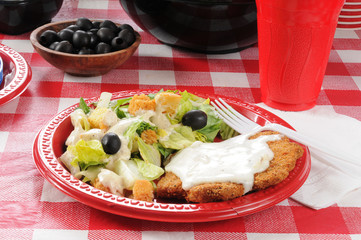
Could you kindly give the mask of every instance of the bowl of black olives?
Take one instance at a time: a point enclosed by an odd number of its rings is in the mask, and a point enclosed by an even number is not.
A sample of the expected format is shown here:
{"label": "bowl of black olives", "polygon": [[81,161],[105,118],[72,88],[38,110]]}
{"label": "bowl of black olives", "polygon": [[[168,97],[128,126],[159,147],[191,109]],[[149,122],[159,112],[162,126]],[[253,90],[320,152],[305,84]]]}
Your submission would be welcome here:
{"label": "bowl of black olives", "polygon": [[80,76],[95,76],[102,75],[119,66],[126,62],[134,53],[137,49],[141,41],[141,36],[128,24],[119,24],[109,20],[92,20],[82,17],[77,19],[46,24],[34,30],[30,36],[30,40],[35,50],[47,61],[54,66],[70,74]]}

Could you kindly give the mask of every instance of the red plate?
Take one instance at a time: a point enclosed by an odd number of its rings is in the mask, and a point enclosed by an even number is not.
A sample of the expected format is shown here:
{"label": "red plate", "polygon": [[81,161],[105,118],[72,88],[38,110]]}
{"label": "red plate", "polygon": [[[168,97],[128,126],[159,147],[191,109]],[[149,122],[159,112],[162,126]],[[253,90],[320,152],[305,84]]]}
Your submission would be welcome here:
{"label": "red plate", "polygon": [[4,104],[14,99],[24,92],[28,86],[30,82],[32,74],[30,67],[24,58],[17,52],[11,48],[0,43],[0,55],[3,60],[3,67],[4,65],[3,73],[4,79],[7,74],[13,74],[12,80],[5,87],[3,86],[5,81],[0,86],[0,105]]}
{"label": "red plate", "polygon": [[[72,130],[72,127],[69,115],[78,105],[74,105],[57,114],[38,134],[34,142],[33,149],[33,157],[36,165],[41,174],[52,184],[61,191],[73,198],[87,205],[104,211],[123,216],[156,221],[179,222],[198,222],[213,221],[238,217],[258,212],[268,208],[286,199],[299,189],[305,181],[309,173],[311,164],[308,148],[304,146],[305,153],[297,162],[295,169],[291,171],[287,179],[277,185],[268,188],[264,190],[248,194],[239,198],[229,201],[210,203],[194,204],[155,202],[151,203],[140,201],[118,196],[104,192],[80,181],[74,177],[59,163],[57,158],[63,153],[65,140]],[[242,101],[237,99],[224,97],[221,97],[240,112],[259,124],[263,125],[267,122],[279,123],[290,128],[291,126],[275,115],[257,106]],[[135,90],[133,91],[125,91],[113,93],[113,99],[123,98],[143,93],[145,94],[156,93],[158,90]],[[209,97],[211,100],[219,96],[202,93],[194,93],[197,95],[205,98]],[[99,98],[87,99],[88,103],[95,101]]]}

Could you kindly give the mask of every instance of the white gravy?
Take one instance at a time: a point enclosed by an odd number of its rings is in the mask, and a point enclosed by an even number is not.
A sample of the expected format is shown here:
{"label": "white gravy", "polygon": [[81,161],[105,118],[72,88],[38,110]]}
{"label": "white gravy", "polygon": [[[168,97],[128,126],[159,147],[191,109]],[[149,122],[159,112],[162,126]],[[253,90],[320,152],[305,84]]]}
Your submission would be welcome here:
{"label": "white gravy", "polygon": [[265,170],[269,167],[269,162],[273,159],[274,155],[267,143],[269,141],[281,140],[281,135],[273,135],[261,136],[252,140],[247,139],[253,134],[246,135],[240,135],[222,142],[214,143],[210,143],[194,142],[191,146],[180,151],[172,158],[170,163],[165,168],[167,172],[172,172],[180,178],[182,182],[182,186],[184,190],[188,190],[192,187],[203,183],[228,182],[243,184],[245,193],[252,189],[254,180],[254,174]]}

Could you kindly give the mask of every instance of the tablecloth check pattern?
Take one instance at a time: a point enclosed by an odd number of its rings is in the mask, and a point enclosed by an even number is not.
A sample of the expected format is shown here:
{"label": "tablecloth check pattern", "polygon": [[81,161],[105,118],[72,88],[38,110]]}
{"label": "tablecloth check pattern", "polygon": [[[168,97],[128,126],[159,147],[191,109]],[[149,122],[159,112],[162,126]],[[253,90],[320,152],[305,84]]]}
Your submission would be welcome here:
{"label": "tablecloth check pattern", "polygon": [[[33,77],[29,88],[18,98],[0,108],[0,239],[78,239],[217,239],[361,239],[361,190],[355,191],[333,206],[317,211],[304,207],[290,198],[264,211],[251,215],[223,221],[200,223],[170,223],[146,221],[109,214],[82,204],[65,195],[55,188],[41,176],[34,165],[32,158],[32,146],[35,136],[51,117],[61,110],[78,101],[80,96],[85,98],[97,96],[104,91],[110,92],[133,89],[147,89],[174,88],[206,92],[234,97],[253,103],[261,102],[260,98],[258,66],[258,49],[256,45],[240,52],[223,55],[207,55],[183,51],[161,44],[149,34],[141,31],[142,43],[136,53],[122,66],[103,76],[86,78],[75,77],[67,74],[51,66],[36,53],[28,40],[30,33],[14,36],[0,34],[0,42],[16,50],[23,55],[33,69]],[[337,30],[329,60],[322,90],[317,104],[321,106],[330,106],[337,112],[361,120],[361,31]],[[77,18],[83,16],[129,23],[136,26],[126,15],[116,0],[105,1],[65,0],[63,8],[53,21]]]}

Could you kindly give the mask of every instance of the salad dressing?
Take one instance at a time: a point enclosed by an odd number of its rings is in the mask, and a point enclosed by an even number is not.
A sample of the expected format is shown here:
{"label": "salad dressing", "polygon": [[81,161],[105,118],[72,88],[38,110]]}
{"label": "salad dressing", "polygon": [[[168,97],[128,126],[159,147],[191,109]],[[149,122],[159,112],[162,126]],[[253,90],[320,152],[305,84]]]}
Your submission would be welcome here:
{"label": "salad dressing", "polygon": [[254,174],[261,172],[267,169],[271,160],[273,159],[274,155],[267,143],[269,141],[281,140],[281,135],[271,135],[261,136],[255,139],[250,140],[251,133],[246,135],[240,135],[224,141],[215,143],[203,143],[198,141],[192,144],[191,146],[180,151],[172,158],[170,162],[165,168],[167,172],[172,172],[180,178],[182,182],[182,186],[184,190],[188,190],[194,186],[205,183],[224,182],[232,182],[244,185],[244,194],[252,189],[254,180]]}
{"label": "salad dressing", "polygon": [[76,109],[75,111],[70,114],[71,122],[74,127],[74,129],[69,136],[66,141],[66,145],[68,146],[71,145],[75,145],[78,140],[80,140],[80,135],[86,132],[85,131],[82,125],[82,121],[87,121],[87,117],[84,112],[80,109]]}
{"label": "salad dressing", "polygon": [[108,188],[111,192],[111,193],[115,194],[122,195],[123,191],[123,181],[122,177],[111,171],[107,169],[102,169],[98,175],[99,182],[104,186]]}

